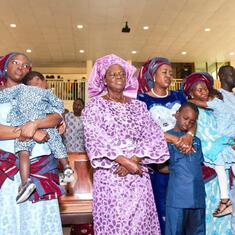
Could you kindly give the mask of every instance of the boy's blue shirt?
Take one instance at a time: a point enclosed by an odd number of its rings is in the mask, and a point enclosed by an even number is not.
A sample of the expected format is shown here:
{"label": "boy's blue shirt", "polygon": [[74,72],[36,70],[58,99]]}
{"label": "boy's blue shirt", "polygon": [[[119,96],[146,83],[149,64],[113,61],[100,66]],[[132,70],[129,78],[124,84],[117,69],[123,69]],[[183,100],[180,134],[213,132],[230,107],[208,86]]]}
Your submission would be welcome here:
{"label": "boy's blue shirt", "polygon": [[[203,156],[200,139],[194,136],[193,141],[193,147],[195,150],[195,152],[189,154],[185,154],[179,151],[174,144],[168,143],[168,145],[170,156],[169,166],[170,172],[167,195],[166,205],[171,207],[180,208],[205,208],[205,188],[202,175],[202,170],[201,166],[203,162]],[[167,132],[168,133],[177,136],[183,136],[186,132],[179,131],[175,131],[172,129]]]}

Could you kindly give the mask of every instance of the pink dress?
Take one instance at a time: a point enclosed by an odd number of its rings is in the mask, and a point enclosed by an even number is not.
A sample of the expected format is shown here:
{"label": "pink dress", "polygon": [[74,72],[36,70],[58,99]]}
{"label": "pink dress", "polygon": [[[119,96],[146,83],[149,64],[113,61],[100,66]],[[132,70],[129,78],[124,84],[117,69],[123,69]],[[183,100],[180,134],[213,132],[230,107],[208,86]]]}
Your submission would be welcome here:
{"label": "pink dress", "polygon": [[143,166],[145,171],[142,177],[138,175],[129,174],[123,178],[113,173],[117,167],[115,160],[117,156],[122,155],[131,158],[134,154],[142,159],[141,164],[158,163],[162,163],[169,159],[169,153],[163,132],[159,126],[152,120],[151,116],[143,102],[133,99],[126,103],[119,103],[105,100],[101,97],[94,97],[87,105],[83,113],[83,120],[85,136],[85,143],[87,152],[94,170],[93,207],[94,230],[96,235],[156,235],[161,234],[149,175],[145,166]]}

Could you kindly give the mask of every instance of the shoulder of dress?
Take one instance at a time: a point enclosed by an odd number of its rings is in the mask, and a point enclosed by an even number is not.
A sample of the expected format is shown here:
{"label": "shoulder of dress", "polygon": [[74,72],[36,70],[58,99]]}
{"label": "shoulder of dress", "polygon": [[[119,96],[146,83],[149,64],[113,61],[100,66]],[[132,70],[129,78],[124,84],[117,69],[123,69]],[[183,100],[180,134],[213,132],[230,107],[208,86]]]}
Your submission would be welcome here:
{"label": "shoulder of dress", "polygon": [[131,99],[131,101],[130,102],[134,105],[147,108],[147,107],[146,103],[142,100],[135,99]]}
{"label": "shoulder of dress", "polygon": [[101,97],[96,97],[98,96],[90,98],[88,102],[87,102],[85,106],[85,110],[89,109],[93,109],[96,108],[94,109],[100,108],[106,104],[105,100]]}
{"label": "shoulder of dress", "polygon": [[138,93],[137,95],[137,99],[143,101],[144,101],[148,100],[150,96],[148,94],[144,93]]}

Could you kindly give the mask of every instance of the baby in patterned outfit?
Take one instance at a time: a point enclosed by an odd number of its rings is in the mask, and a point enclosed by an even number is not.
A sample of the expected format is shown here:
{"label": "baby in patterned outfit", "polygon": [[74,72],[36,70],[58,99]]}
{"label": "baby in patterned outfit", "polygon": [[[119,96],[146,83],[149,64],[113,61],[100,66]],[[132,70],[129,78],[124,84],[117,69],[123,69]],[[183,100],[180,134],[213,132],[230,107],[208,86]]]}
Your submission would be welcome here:
{"label": "baby in patterned outfit", "polygon": [[[32,71],[27,74],[22,82],[30,86],[22,84],[9,88],[6,88],[0,92],[0,102],[11,102],[12,108],[8,116],[8,121],[14,126],[19,126],[36,119],[45,118],[47,114],[49,114],[57,112],[61,114],[64,112],[63,102],[58,98],[49,90],[48,91],[46,81],[42,74]],[[18,154],[20,162],[21,185],[16,200],[17,203],[21,203],[27,200],[37,186],[30,180],[30,165],[29,156],[36,143],[37,142],[32,139],[25,141],[15,140],[15,153]],[[65,181],[70,182],[73,180],[73,172],[68,161],[66,148],[62,142],[62,139],[56,128],[48,128],[46,130],[50,138],[47,141],[51,150],[55,157],[59,159],[64,169]]]}

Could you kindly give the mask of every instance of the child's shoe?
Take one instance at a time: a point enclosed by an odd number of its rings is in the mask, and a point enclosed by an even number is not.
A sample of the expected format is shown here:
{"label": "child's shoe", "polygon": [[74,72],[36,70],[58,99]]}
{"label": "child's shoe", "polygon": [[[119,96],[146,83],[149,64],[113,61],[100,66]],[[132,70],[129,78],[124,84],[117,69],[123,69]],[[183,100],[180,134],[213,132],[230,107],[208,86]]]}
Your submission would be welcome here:
{"label": "child's shoe", "polygon": [[63,182],[68,183],[72,182],[73,180],[74,182],[74,172],[70,166],[67,166],[64,170],[63,174],[64,174]]}
{"label": "child's shoe", "polygon": [[20,185],[17,197],[16,198],[16,203],[18,204],[26,201],[30,196],[36,188],[36,186],[29,178],[27,182],[27,183],[23,185]]}

